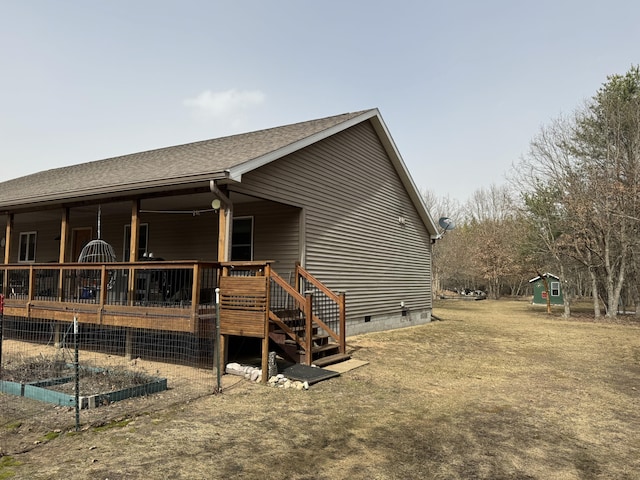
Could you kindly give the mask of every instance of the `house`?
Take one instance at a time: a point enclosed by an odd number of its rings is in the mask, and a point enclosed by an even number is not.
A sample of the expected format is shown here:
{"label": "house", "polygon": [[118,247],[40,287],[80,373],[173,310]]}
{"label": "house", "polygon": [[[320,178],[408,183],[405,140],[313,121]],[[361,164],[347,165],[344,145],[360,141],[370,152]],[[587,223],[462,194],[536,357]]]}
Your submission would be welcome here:
{"label": "house", "polygon": [[563,294],[559,277],[550,273],[547,273],[539,275],[529,280],[529,282],[533,288],[533,298],[532,303],[536,305],[547,305],[549,300],[549,305],[563,305],[564,303]]}
{"label": "house", "polygon": [[[300,334],[283,315],[294,310],[299,323],[304,302],[310,310],[307,328],[328,333],[330,343],[339,343],[344,354],[344,335],[415,325],[430,321],[432,306],[431,277],[431,246],[437,235],[436,227],[377,108],[231,136],[153,150],[40,172],[0,184],[0,221],[7,225],[2,241],[4,263],[0,279],[6,299],[4,314],[68,322],[72,310],[82,323],[185,331],[197,334],[210,331],[214,309],[213,288],[220,287],[223,335],[261,337],[266,352],[270,341],[293,339],[310,349],[315,341]],[[103,259],[88,267],[81,251],[91,240],[111,246],[116,262]],[[322,302],[334,304],[331,323],[319,317]],[[280,294],[268,286],[277,277]],[[239,284],[254,276],[255,286]],[[301,361],[312,362],[309,354]]]}

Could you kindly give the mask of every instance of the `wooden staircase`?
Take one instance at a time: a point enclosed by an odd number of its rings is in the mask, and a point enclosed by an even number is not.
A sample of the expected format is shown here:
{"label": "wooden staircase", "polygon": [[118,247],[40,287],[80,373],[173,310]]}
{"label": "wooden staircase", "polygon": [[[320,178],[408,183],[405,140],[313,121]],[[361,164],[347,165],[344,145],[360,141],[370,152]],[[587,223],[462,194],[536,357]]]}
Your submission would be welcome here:
{"label": "wooden staircase", "polygon": [[289,283],[272,270],[269,262],[221,262],[219,318],[221,336],[231,335],[262,338],[262,382],[267,382],[268,354],[273,348],[284,358],[292,362],[321,367],[350,358],[346,351],[346,330],[345,295],[334,293],[300,266],[296,267],[294,284]]}
{"label": "wooden staircase", "polygon": [[351,358],[346,352],[345,327],[344,294],[335,294],[298,265],[295,272],[296,286],[292,286],[276,273],[271,270],[271,297],[269,315],[269,338],[271,342],[285,358],[296,363],[303,363],[309,365],[324,366]]}
{"label": "wooden staircase", "polygon": [[[270,323],[269,337],[272,345],[276,347],[284,358],[296,363],[302,363],[321,367],[349,359],[351,356],[341,351],[340,345],[330,335],[325,333],[314,321],[311,326],[311,349],[303,347],[300,343],[306,343],[306,327],[300,325],[306,323],[304,312],[300,310],[295,311],[287,310],[285,311],[273,311],[269,313],[272,319],[278,318]],[[297,339],[292,339],[293,335],[297,336]]]}

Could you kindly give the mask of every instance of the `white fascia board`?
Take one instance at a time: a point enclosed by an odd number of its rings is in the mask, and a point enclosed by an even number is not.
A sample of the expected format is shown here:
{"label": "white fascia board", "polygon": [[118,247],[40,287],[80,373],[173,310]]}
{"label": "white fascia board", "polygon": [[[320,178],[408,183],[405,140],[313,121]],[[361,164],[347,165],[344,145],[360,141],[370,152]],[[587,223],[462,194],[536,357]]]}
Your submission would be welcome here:
{"label": "white fascia board", "polygon": [[229,168],[229,179],[240,182],[243,174],[247,173],[278,159],[302,149],[347,129],[379,114],[377,109],[372,109],[358,116],[341,123],[274,151],[262,156],[247,161],[239,165]]}

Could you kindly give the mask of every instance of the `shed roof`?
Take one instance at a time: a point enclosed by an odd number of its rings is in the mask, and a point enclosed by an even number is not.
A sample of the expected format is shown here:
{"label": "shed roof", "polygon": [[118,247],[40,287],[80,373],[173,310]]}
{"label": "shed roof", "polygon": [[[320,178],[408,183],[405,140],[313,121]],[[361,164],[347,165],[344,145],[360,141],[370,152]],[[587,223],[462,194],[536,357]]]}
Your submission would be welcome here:
{"label": "shed roof", "polygon": [[542,276],[539,275],[529,280],[529,283],[533,283],[539,280],[543,277],[548,278],[552,278],[556,280],[559,280],[559,277],[553,274],[547,272],[547,273],[542,274]]}

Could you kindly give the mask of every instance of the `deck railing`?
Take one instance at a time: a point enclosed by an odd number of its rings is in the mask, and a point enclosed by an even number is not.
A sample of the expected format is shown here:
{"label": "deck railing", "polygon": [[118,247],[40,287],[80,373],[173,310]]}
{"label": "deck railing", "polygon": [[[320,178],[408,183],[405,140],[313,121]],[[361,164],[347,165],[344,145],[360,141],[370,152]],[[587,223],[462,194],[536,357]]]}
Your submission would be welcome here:
{"label": "deck railing", "polygon": [[[320,353],[324,354],[336,345],[342,355],[346,352],[346,327],[345,295],[333,292],[299,265],[295,269],[295,279],[285,280],[272,269],[269,262],[253,262],[222,262],[221,295],[221,322],[223,329],[232,333],[263,338],[266,334],[284,350],[292,349],[296,354],[291,354],[292,358],[302,352],[306,363],[311,364],[315,359],[314,355]],[[265,276],[265,282],[257,282],[252,279]],[[325,343],[329,338],[333,345],[329,346]],[[238,313],[244,309],[245,314]]]}
{"label": "deck railing", "polygon": [[109,305],[127,305],[181,307],[197,304],[214,304],[214,292],[217,285],[218,263],[204,262],[162,261],[164,262],[149,262],[90,264],[52,264],[8,265],[0,266],[0,289],[6,298],[27,301],[45,301],[85,303],[89,304],[102,303]]}
{"label": "deck railing", "polygon": [[59,320],[69,320],[63,312],[80,313],[80,321],[91,323],[102,323],[107,313],[123,322],[125,317],[148,316],[151,311],[157,315],[190,318],[188,325],[169,325],[166,329],[177,328],[187,330],[197,328],[199,317],[206,314],[212,316],[215,306],[215,289],[217,285],[219,264],[215,262],[183,261],[171,261],[153,262],[146,261],[96,264],[86,263],[57,264],[53,263],[21,265],[13,264],[0,266],[0,292],[4,293],[8,311],[15,316],[42,318],[48,314]]}
{"label": "deck railing", "polygon": [[76,319],[82,323],[185,332],[208,336],[216,319],[215,290],[220,279],[221,297],[221,330],[223,334],[259,337],[265,339],[271,335],[274,326],[306,353],[305,361],[310,364],[319,346],[316,341],[322,336],[338,345],[342,354],[346,349],[345,314],[345,295],[334,293],[301,267],[295,269],[295,282],[286,281],[270,269],[270,262],[243,262],[233,263],[168,261],[156,262],[147,261],[129,263],[11,264],[0,265],[0,292],[5,294],[5,314],[10,316],[68,322]]}

